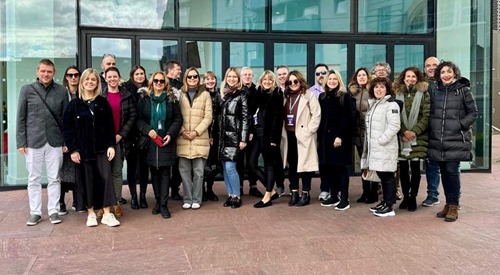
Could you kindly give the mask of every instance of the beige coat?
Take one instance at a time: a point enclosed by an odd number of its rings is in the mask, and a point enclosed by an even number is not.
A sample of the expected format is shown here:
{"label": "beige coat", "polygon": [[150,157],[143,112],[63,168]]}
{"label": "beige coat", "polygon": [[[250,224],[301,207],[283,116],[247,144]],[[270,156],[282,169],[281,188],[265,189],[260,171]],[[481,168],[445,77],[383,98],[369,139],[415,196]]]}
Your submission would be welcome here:
{"label": "beige coat", "polygon": [[[298,163],[297,172],[311,172],[318,171],[317,135],[317,131],[319,127],[321,118],[321,108],[317,97],[309,91],[306,91],[300,98],[298,105],[295,133],[297,138],[298,154]],[[288,144],[287,135],[284,125],[282,131],[281,150],[283,159],[284,167],[286,167],[287,161],[287,154]]]}
{"label": "beige coat", "polygon": [[[209,141],[208,128],[212,121],[212,102],[209,92],[200,89],[194,96],[192,104],[189,99],[189,95],[185,92],[181,92],[180,103],[183,120],[183,124],[180,131],[180,135],[177,139],[177,156],[190,159],[199,158],[208,158],[210,147]],[[182,136],[182,131],[193,131],[193,130],[197,132],[197,137],[190,141]]]}

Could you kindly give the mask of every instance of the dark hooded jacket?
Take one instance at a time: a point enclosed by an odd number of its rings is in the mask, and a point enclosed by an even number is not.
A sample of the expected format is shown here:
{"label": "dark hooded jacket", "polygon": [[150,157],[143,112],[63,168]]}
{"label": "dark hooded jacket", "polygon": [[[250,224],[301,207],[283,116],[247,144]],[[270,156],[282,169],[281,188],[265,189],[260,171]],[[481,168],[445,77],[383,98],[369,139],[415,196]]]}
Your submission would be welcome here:
{"label": "dark hooded jacket", "polygon": [[445,86],[441,81],[438,82],[436,88],[431,91],[431,110],[429,124],[429,139],[428,158],[438,161],[471,161],[473,156],[471,138],[472,140],[472,125],[476,120],[478,116],[478,110],[474,99],[470,89],[470,83],[468,79],[462,77],[453,83]]}

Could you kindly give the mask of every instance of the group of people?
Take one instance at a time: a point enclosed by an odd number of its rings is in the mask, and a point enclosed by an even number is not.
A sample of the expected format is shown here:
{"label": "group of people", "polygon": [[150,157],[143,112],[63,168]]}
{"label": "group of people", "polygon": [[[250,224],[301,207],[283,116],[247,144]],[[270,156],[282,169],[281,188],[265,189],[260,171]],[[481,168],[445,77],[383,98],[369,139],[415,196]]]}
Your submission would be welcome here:
{"label": "group of people", "polygon": [[[310,88],[300,71],[278,66],[276,72],[265,70],[254,85],[252,68],[227,68],[219,89],[216,75],[209,70],[202,76],[194,66],[186,69],[180,82],[181,64],[176,61],[168,61],[164,71],[153,72],[148,81],[146,70],[141,66],[132,67],[129,81],[123,82],[113,54],[105,54],[101,62],[102,74],[90,67],[81,73],[75,65],[65,70],[63,86],[54,82],[55,66],[49,59],[40,60],[37,69],[38,81],[21,89],[18,109],[17,146],[21,154],[25,154],[28,173],[28,190],[31,213],[27,225],[35,225],[41,221],[41,163],[46,162],[49,219],[53,224],[62,222],[60,216],[67,214],[64,193],[73,189],[73,206],[76,211],[87,212],[87,227],[98,226],[98,220],[111,227],[120,225],[121,205],[128,202],[122,197],[122,166],[127,160],[127,179],[131,196],[131,209],[148,208],[146,193],[150,175],[155,198],[152,214],[169,219],[168,198],[183,199],[183,209],[199,209],[205,200],[218,201],[218,196],[212,191],[216,175],[223,174],[227,195],[223,207],[238,208],[242,205],[243,181],[246,173],[250,184],[249,194],[260,198],[254,208],[266,208],[284,194],[285,167],[288,171],[290,195],[289,206],[304,206],[310,204],[311,180],[318,170],[321,181],[319,198],[322,206],[343,210],[349,209],[349,166],[353,164],[353,147],[357,150],[361,165],[363,193],[357,202],[376,203],[381,185],[384,200],[370,209],[376,216],[395,216],[394,207],[399,180],[404,197],[398,208],[416,211],[416,199],[420,183],[420,163],[425,161],[428,183],[428,197],[422,204],[429,207],[438,203],[439,171],[442,179],[446,198],[446,207],[436,215],[451,222],[457,219],[460,193],[460,161],[472,161],[471,128],[478,114],[468,80],[461,77],[459,68],[453,63],[432,57],[425,61],[425,76],[418,67],[407,67],[392,84],[390,78],[390,65],[378,62],[370,72],[367,68],[358,68],[346,88],[339,72],[322,63],[315,66],[316,84]],[[257,180],[265,186],[265,194],[257,189]],[[183,190],[181,198],[179,191],[181,181]],[[137,181],[141,186],[137,196]],[[262,155],[263,165],[258,164]]]}

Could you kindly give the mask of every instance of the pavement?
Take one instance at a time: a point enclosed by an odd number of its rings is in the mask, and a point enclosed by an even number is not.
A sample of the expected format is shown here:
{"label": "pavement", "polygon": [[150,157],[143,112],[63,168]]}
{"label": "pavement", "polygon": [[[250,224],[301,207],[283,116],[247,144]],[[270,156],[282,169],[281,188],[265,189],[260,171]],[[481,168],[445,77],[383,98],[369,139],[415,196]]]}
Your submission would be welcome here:
{"label": "pavement", "polygon": [[[101,225],[91,228],[85,226],[86,214],[69,210],[61,224],[52,225],[48,219],[45,206],[41,222],[35,226],[26,226],[29,215],[27,190],[0,191],[0,274],[455,274],[500,274],[500,160],[500,135],[494,135],[492,142],[492,173],[462,173],[462,198],[458,221],[450,223],[435,217],[444,205],[444,196],[441,189],[441,204],[431,207],[419,207],[416,212],[396,209],[396,216],[384,218],[374,216],[369,210],[370,205],[355,202],[361,193],[360,177],[350,177],[351,208],[345,211],[337,211],[332,208],[321,206],[317,199],[319,191],[319,179],[313,179],[312,204],[304,207],[288,207],[289,196],[284,196],[267,208],[255,209],[252,205],[259,200],[244,194],[242,207],[238,209],[223,208],[225,190],[223,182],[215,183],[215,192],[219,195],[220,201],[203,203],[199,210],[182,210],[182,201],[169,201],[169,207],[173,218],[166,220],[151,214],[151,209],[132,210],[129,204],[121,206],[125,215],[120,219],[121,226],[113,228]],[[417,202],[424,201],[426,194],[426,182],[424,174]],[[148,186],[148,204],[153,205],[152,187]],[[129,200],[128,187],[124,186],[122,195]],[[66,203],[71,206],[71,195],[67,195]]]}

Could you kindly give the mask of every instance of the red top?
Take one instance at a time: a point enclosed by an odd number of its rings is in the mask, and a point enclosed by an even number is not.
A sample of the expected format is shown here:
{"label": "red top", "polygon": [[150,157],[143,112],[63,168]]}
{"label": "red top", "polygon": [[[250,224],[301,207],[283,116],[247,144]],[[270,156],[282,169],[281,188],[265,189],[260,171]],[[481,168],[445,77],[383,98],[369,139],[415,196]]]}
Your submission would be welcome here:
{"label": "red top", "polygon": [[121,124],[120,121],[120,104],[121,96],[119,92],[115,93],[109,92],[107,94],[107,98],[109,103],[111,107],[114,125],[115,130],[115,134],[118,134],[120,129]]}

